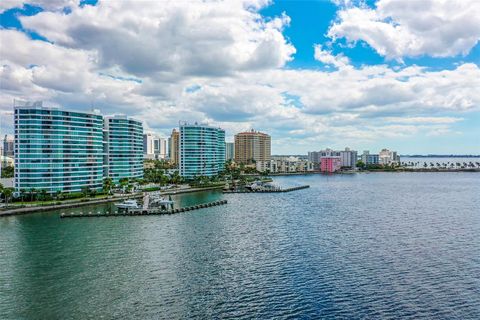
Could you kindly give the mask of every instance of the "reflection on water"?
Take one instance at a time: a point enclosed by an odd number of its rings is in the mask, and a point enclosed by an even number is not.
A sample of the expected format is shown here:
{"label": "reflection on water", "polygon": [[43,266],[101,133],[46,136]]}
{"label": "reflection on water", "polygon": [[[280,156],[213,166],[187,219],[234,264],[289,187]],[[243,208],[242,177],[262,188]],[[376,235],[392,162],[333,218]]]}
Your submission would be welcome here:
{"label": "reflection on water", "polygon": [[[71,219],[59,219],[57,211],[0,219],[0,319],[35,319],[198,318],[418,318],[471,319],[480,317],[480,239],[480,217],[479,213],[480,175],[473,173],[375,173],[350,175],[277,177],[275,183],[282,186],[310,184],[311,188],[283,194],[227,194],[208,192],[173,196],[178,206],[187,206],[226,198],[229,204],[176,215]],[[76,208],[71,211],[110,212],[116,210],[111,203],[97,206]]]}

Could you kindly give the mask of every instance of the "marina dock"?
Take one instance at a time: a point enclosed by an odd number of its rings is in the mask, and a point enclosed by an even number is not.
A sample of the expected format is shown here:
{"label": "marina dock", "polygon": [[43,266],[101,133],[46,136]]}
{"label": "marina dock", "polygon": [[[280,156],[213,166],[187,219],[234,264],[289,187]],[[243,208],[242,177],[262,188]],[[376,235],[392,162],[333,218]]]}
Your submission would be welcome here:
{"label": "marina dock", "polygon": [[169,210],[163,210],[159,208],[151,208],[147,209],[141,208],[131,208],[121,211],[117,211],[108,213],[94,212],[82,213],[84,212],[67,214],[63,213],[60,216],[60,218],[72,218],[95,217],[105,217],[128,216],[158,215],[173,214],[191,211],[206,208],[227,204],[227,200],[218,200],[220,201],[211,202],[197,205]]}
{"label": "marina dock", "polygon": [[300,186],[288,188],[268,188],[253,190],[223,190],[223,193],[275,193],[288,192],[295,191],[308,188],[311,186],[307,185],[302,185],[304,186]]}

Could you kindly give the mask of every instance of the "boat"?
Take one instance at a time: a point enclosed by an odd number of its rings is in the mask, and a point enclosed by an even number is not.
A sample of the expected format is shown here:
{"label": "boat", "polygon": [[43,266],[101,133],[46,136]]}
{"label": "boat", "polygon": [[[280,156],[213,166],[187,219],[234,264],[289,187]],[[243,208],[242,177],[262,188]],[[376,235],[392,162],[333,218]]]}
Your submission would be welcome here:
{"label": "boat", "polygon": [[245,188],[250,190],[253,191],[266,191],[278,189],[272,184],[267,182],[257,181],[256,181],[247,186],[246,184]]}
{"label": "boat", "polygon": [[245,188],[254,191],[252,190],[257,190],[261,188],[262,187],[262,183],[260,181],[256,181],[248,185],[245,185]]}
{"label": "boat", "polygon": [[135,209],[140,208],[140,207],[136,200],[130,199],[125,201],[121,203],[115,203],[115,206],[120,209]]}
{"label": "boat", "polygon": [[168,199],[159,195],[160,194],[154,194],[150,200],[150,205],[157,207],[159,207],[166,210],[170,208],[173,209],[174,202],[170,195]]}
{"label": "boat", "polygon": [[150,200],[151,205],[152,204],[161,205],[170,205],[174,203],[174,201],[172,200],[167,199],[163,197],[158,197],[160,198],[154,198]]}

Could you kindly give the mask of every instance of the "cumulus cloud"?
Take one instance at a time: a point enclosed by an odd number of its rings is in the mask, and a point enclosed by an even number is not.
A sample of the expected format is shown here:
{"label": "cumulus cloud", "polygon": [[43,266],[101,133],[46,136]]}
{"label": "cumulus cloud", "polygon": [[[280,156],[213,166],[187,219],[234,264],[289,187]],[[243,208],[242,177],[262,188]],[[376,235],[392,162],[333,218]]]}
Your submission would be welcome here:
{"label": "cumulus cloud", "polygon": [[49,11],[60,11],[68,7],[68,8],[77,6],[79,4],[79,0],[33,0],[29,1],[23,0],[3,0],[0,3],[0,13],[7,10],[14,8],[23,8],[24,4],[28,4],[40,7],[44,10]]}
{"label": "cumulus cloud", "polygon": [[331,51],[327,50],[323,50],[321,45],[317,43],[314,47],[314,59],[328,65],[332,65],[338,68],[346,67],[349,63],[349,61],[348,57],[347,57],[342,54],[337,55],[333,55]]}
{"label": "cumulus cloud", "polygon": [[209,2],[195,1],[149,2],[147,6],[143,1],[100,1],[97,6],[76,7],[68,14],[57,12],[45,12],[32,16],[25,16],[20,19],[23,26],[40,34],[56,44],[69,48],[98,51],[99,64],[104,68],[119,66],[123,71],[139,76],[162,77],[169,75],[173,77],[188,76],[225,76],[236,72],[281,67],[292,58],[296,50],[285,38],[282,33],[283,28],[289,24],[290,18],[285,15],[269,20],[263,19],[253,8],[261,9],[265,1],[213,1]]}
{"label": "cumulus cloud", "polygon": [[480,13],[480,2],[475,0],[456,1],[444,0],[414,0],[410,1],[396,0],[380,0],[375,3],[375,8],[371,8],[364,5],[354,6],[348,3],[338,12],[337,21],[332,24],[327,35],[333,39],[345,38],[349,42],[365,41],[381,55],[391,59],[399,59],[424,55],[436,57],[447,57],[459,55],[465,55],[480,41],[480,24],[478,20]]}
{"label": "cumulus cloud", "polygon": [[226,128],[229,138],[237,131],[253,128],[272,133],[275,151],[303,152],[312,145],[356,144],[381,138],[407,137],[414,134],[433,135],[448,134],[450,127],[463,120],[467,112],[480,110],[480,68],[474,63],[461,63],[451,70],[431,70],[418,66],[392,68],[386,65],[353,67],[346,56],[333,54],[327,47],[315,45],[315,59],[334,68],[330,71],[285,68],[285,64],[292,59],[295,49],[282,33],[291,21],[286,14],[270,19],[261,16],[259,12],[268,2],[264,1],[193,2],[149,3],[148,7],[140,1],[106,1],[94,6],[73,6],[69,14],[52,9],[30,17],[20,17],[24,26],[46,37],[50,42],[31,39],[21,31],[0,29],[0,42],[8,45],[9,50],[2,50],[0,57],[0,111],[11,111],[12,99],[43,100],[70,108],[87,110],[94,106],[106,114],[117,112],[125,113],[143,120],[146,128],[166,135],[182,120],[206,122]]}

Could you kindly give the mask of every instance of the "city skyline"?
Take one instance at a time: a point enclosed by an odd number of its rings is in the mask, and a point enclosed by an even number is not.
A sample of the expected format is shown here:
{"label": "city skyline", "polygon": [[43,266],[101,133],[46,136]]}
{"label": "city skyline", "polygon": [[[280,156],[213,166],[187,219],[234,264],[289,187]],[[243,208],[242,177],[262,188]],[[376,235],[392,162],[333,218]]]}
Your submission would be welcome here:
{"label": "city skyline", "polygon": [[13,1],[0,5],[0,39],[3,45],[0,54],[2,60],[0,110],[2,134],[13,134],[13,99],[43,100],[45,104],[88,112],[94,107],[104,114],[125,114],[142,120],[146,130],[167,138],[180,120],[197,121],[226,129],[226,141],[232,141],[235,133],[255,129],[269,133],[272,137],[272,154],[302,154],[327,147],[337,150],[349,146],[357,150],[380,150],[387,147],[402,154],[480,154],[480,146],[477,141],[480,134],[480,97],[477,91],[480,86],[480,29],[476,20],[480,12],[480,2],[412,1],[408,7],[395,0],[367,1],[311,1],[299,2],[277,1],[233,1],[218,3],[185,2],[161,4],[134,2],[58,1],[52,2],[36,0],[26,5]]}

